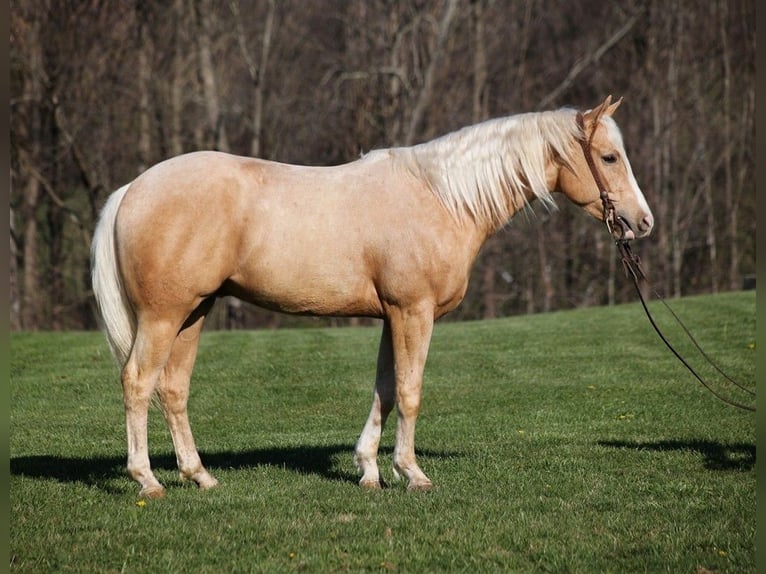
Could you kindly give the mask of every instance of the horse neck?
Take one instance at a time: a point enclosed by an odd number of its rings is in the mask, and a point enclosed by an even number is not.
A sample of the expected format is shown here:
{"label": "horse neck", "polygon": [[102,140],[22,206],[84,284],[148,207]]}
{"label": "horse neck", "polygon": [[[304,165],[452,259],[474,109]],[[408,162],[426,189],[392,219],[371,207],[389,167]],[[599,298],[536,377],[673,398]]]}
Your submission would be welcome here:
{"label": "horse neck", "polygon": [[[531,113],[521,119],[514,117],[488,121],[408,149],[410,170],[424,181],[443,206],[460,225],[474,224],[488,237],[505,225],[518,212],[528,209],[535,199],[540,199],[549,208],[556,207],[550,195],[557,182],[559,165],[548,141],[541,137],[528,137],[529,126],[535,119]],[[562,148],[558,142],[554,147]]]}

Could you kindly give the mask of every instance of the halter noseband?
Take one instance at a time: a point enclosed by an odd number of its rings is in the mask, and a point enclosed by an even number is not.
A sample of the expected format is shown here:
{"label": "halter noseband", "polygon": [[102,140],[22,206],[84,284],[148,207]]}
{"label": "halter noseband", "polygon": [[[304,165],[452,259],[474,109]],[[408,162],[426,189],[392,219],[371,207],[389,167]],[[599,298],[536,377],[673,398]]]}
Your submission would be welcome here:
{"label": "halter noseband", "polygon": [[600,118],[601,113],[597,116],[596,121],[589,137],[585,135],[584,117],[582,112],[577,112],[576,120],[581,132],[581,136],[577,138],[581,146],[587,163],[598,189],[603,208],[602,211],[602,218],[614,240],[618,243],[628,241],[625,238],[627,233],[626,224],[616,214],[616,209],[614,204],[609,195],[608,190],[594,161],[591,148],[592,140],[594,136],[598,119]]}

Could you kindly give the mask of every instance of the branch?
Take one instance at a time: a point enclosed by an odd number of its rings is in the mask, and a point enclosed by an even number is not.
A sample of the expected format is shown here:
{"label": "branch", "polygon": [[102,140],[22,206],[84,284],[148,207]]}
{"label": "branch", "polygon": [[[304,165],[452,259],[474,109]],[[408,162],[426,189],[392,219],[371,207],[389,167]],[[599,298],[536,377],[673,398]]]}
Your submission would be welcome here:
{"label": "branch", "polygon": [[413,89],[407,78],[405,72],[401,67],[386,66],[382,66],[378,68],[371,68],[367,70],[359,70],[347,72],[343,72],[337,69],[332,69],[325,73],[322,78],[319,85],[323,87],[328,85],[333,76],[337,76],[335,80],[336,87],[346,81],[359,81],[366,80],[376,76],[391,76],[397,78],[408,92]]}
{"label": "branch", "polygon": [[88,161],[67,126],[65,117],[57,96],[54,94],[51,99],[53,107],[54,119],[57,127],[61,132],[65,140],[70,147],[73,159],[77,167],[83,182],[94,197],[107,188],[93,174],[96,170],[90,166]]}
{"label": "branch", "polygon": [[53,186],[42,173],[28,162],[26,162],[25,170],[36,180],[40,183],[43,189],[56,206],[69,215],[70,220],[80,229],[87,246],[89,247],[91,243],[91,237],[87,226],[82,221],[76,212],[66,204],[64,200],[57,194]]}
{"label": "branch", "polygon": [[538,109],[545,109],[549,104],[555,100],[572,85],[575,79],[589,66],[598,62],[600,58],[620,41],[638,21],[638,15],[633,15],[609,38],[597,49],[575,63],[567,76],[559,85],[540,101],[538,105]]}
{"label": "branch", "polygon": [[238,44],[252,81],[256,86],[259,81],[259,74],[258,69],[248,47],[244,31],[242,25],[242,18],[239,6],[239,0],[230,0],[229,7],[234,19],[237,35]]}

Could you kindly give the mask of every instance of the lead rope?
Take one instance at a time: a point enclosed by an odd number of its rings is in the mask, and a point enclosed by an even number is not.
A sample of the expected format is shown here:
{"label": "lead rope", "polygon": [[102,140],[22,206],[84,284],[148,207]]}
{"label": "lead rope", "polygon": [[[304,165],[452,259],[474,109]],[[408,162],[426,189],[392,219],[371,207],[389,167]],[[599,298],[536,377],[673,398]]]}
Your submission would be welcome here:
{"label": "lead rope", "polygon": [[[655,331],[666,346],[676,357],[694,376],[704,387],[720,400],[725,403],[740,409],[755,412],[756,408],[725,397],[712,388],[680,354],[667,339],[656,323],[649,309],[640,287],[641,280],[648,285],[648,281],[640,265],[639,258],[633,254],[627,241],[622,240],[616,242],[626,274],[631,278],[645,313]],[[656,290],[652,289],[655,295],[670,312],[673,317],[683,330],[704,358],[722,375],[737,387],[754,397],[755,393],[735,381],[718,367],[701,347],[683,322]]]}
{"label": "lead rope", "polygon": [[[722,402],[743,410],[755,412],[756,408],[725,397],[710,386],[680,354],[669,341],[659,327],[649,309],[641,288],[642,281],[648,286],[649,282],[640,264],[640,259],[632,252],[628,240],[624,239],[625,233],[624,225],[616,216],[614,206],[602,181],[593,159],[591,149],[592,132],[590,138],[585,139],[584,120],[582,113],[577,112],[577,123],[583,133],[579,139],[588,165],[598,189],[603,206],[603,219],[618,249],[625,272],[632,280],[640,301],[647,317],[654,330],[666,346],[675,356],[694,376],[703,386]],[[755,393],[735,381],[720,368],[704,351],[683,322],[661,295],[656,290],[652,288],[654,294],[671,314],[687,336],[707,362],[718,372],[738,388],[754,397]]]}

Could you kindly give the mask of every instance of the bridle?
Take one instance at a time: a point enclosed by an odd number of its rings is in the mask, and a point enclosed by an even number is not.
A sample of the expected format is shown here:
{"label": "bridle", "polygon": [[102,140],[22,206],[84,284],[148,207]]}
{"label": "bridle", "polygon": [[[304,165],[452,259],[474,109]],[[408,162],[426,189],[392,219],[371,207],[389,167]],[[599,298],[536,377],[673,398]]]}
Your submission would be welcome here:
{"label": "bridle", "polygon": [[616,209],[593,158],[592,149],[592,141],[595,134],[595,127],[596,126],[601,114],[598,115],[594,123],[594,128],[591,132],[590,136],[585,137],[584,115],[578,111],[576,117],[577,123],[582,135],[578,140],[582,148],[585,159],[597,186],[602,204],[602,217],[611,235],[615,241],[626,241],[627,225],[623,220],[616,215]]}
{"label": "bridle", "polygon": [[582,112],[577,111],[576,120],[581,133],[578,138],[587,164],[598,189],[603,208],[602,218],[619,252],[624,270],[627,276],[631,278],[646,315],[655,331],[663,342],[676,357],[695,377],[704,387],[720,400],[732,406],[749,411],[756,411],[755,407],[743,404],[728,398],[713,389],[711,385],[700,376],[673,346],[659,328],[647,305],[641,286],[652,291],[681,327],[686,335],[704,358],[717,372],[738,388],[751,396],[755,396],[754,392],[738,383],[718,367],[700,346],[689,330],[660,294],[654,289],[650,287],[648,279],[641,266],[639,257],[632,252],[627,236],[628,226],[616,213],[616,209],[594,160],[592,152],[592,141],[603,110],[600,110],[594,122],[594,127],[588,137],[585,132],[584,117]]}

